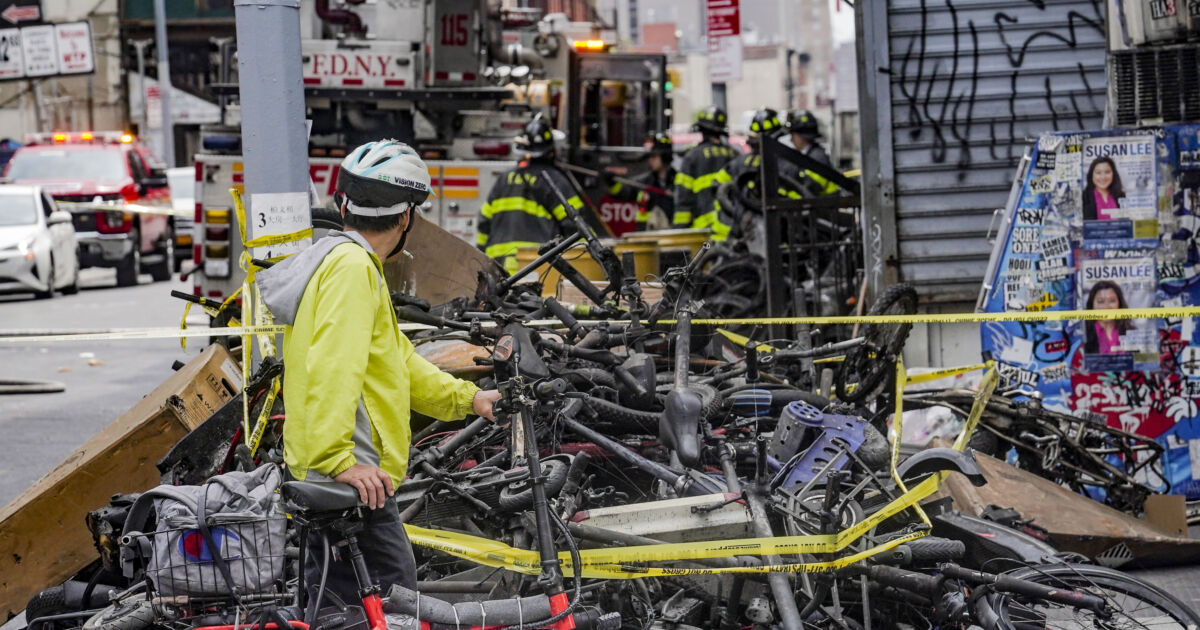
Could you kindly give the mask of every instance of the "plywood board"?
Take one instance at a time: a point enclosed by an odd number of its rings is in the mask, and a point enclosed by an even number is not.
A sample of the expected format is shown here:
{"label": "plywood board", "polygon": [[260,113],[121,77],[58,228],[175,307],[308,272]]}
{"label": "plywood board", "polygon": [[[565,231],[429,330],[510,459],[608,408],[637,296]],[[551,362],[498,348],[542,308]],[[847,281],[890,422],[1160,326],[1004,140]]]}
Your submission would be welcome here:
{"label": "plywood board", "polygon": [[402,254],[388,259],[384,265],[384,273],[391,290],[412,294],[411,285],[415,285],[415,295],[435,305],[444,303],[461,296],[475,296],[478,280],[478,271],[498,269],[493,260],[475,247],[450,233],[433,223],[418,216],[406,240],[405,250],[412,254],[411,261]]}
{"label": "plywood board", "polygon": [[977,488],[961,475],[953,473],[948,476],[940,493],[953,498],[956,509],[966,514],[978,517],[989,504],[1014,509],[1024,518],[1034,518],[1034,524],[1047,530],[1052,538],[1051,543],[1061,551],[1073,551],[1093,558],[1122,544],[1128,547],[1134,556],[1129,566],[1160,566],[1200,562],[1200,541],[1177,537],[1151,524],[1076,493],[1051,481],[1015,467],[1003,461],[976,452],[976,458],[988,484]]}
{"label": "plywood board", "polygon": [[107,504],[112,494],[120,492],[139,492],[158,485],[160,476],[155,464],[177,442],[241,389],[240,369],[221,345],[213,345],[178,371],[170,374],[156,389],[90,439],[55,468],[0,511],[0,620],[21,612],[31,595],[68,579],[98,557],[85,523],[86,513]]}

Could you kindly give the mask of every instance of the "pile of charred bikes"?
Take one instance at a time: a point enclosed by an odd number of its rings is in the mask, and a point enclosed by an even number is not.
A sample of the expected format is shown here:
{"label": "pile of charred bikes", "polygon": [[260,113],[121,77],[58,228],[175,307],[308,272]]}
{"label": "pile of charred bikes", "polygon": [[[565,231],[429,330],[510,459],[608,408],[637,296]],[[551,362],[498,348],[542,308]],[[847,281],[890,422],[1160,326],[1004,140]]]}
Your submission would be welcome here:
{"label": "pile of charred bikes", "polygon": [[[416,550],[417,588],[373,584],[355,537],[365,512],[352,488],[334,483],[286,482],[277,494],[287,542],[256,557],[221,557],[208,533],[190,550],[215,578],[218,588],[204,592],[166,592],[146,569],[146,537],[126,526],[135,495],[118,495],[87,518],[99,555],[87,571],[34,597],[26,614],[28,628],[266,630],[553,628],[688,630],[695,628],[1188,628],[1200,624],[1200,616],[1163,591],[1127,575],[1062,553],[1024,529],[957,513],[944,501],[926,501],[951,472],[984,484],[969,443],[1002,457],[1011,450],[1020,465],[1121,508],[1134,511],[1151,491],[1159,453],[1154,442],[1040,408],[1037,398],[995,391],[996,375],[989,371],[978,390],[904,394],[904,375],[895,366],[911,325],[874,323],[825,333],[813,348],[811,331],[792,340],[733,334],[712,323],[703,296],[728,288],[708,271],[742,255],[734,245],[708,244],[686,264],[663,274],[663,298],[649,305],[616,256],[580,224],[579,233],[544,246],[540,259],[511,277],[481,275],[478,294],[433,307],[410,297],[393,295],[399,320],[425,326],[408,334],[422,354],[465,348],[473,359],[457,373],[501,392],[496,423],[478,419],[449,424],[415,419],[408,478],[394,496]],[[165,483],[187,487],[232,470],[250,471],[282,462],[283,398],[267,394],[284,366],[267,359],[242,394],[261,425],[245,431],[240,399],[218,412],[158,463]],[[956,411],[966,423],[954,446],[908,452],[887,437],[899,410],[937,405]],[[303,578],[306,542],[316,536],[326,544],[320,564],[339,557],[355,566],[361,600],[343,601]],[[542,297],[533,268],[552,265],[593,302],[585,308]],[[220,577],[251,563],[278,563],[280,577],[249,592]],[[581,240],[611,279],[604,288],[583,278],[561,255]],[[869,314],[914,313],[918,295],[900,284],[878,296]]]}

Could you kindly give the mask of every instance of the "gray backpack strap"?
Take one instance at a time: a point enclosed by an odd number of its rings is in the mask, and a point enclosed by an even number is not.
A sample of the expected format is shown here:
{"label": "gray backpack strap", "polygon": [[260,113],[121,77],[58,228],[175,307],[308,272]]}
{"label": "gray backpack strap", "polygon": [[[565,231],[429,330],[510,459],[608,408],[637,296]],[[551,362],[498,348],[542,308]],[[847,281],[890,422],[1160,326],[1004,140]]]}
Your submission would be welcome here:
{"label": "gray backpack strap", "polygon": [[133,533],[142,533],[155,499],[169,499],[177,501],[186,505],[195,511],[197,507],[195,497],[179,488],[172,486],[159,486],[141,494],[131,507],[122,530],[124,536]]}
{"label": "gray backpack strap", "polygon": [[[195,509],[196,505],[194,497],[178,488],[170,486],[158,486],[140,495],[131,507],[122,529],[122,536],[138,535],[142,534],[156,499],[170,499],[178,501]],[[134,562],[136,555],[132,548],[122,547],[120,554],[122,572],[125,577],[132,577],[135,569]]]}
{"label": "gray backpack strap", "polygon": [[[241,603],[238,591],[227,561],[222,554],[213,537],[207,523],[206,496],[201,499],[197,513],[197,527],[209,551],[213,561],[230,590],[230,593],[240,607]],[[208,483],[204,487],[204,494],[207,495]]]}

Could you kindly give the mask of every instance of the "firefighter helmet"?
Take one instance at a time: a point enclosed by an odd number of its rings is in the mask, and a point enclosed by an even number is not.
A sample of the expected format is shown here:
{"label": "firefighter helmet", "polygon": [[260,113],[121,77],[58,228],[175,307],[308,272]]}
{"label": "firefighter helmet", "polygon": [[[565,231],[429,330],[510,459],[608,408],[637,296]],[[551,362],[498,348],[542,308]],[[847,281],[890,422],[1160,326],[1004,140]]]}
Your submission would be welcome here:
{"label": "firefighter helmet", "polygon": [[673,142],[669,134],[665,133],[656,133],[647,144],[647,155],[658,155],[666,157],[670,157],[674,151],[674,147]]}
{"label": "firefighter helmet", "polygon": [[714,105],[710,105],[698,114],[695,126],[697,130],[710,133],[723,135],[727,133],[727,113],[721,108]]}
{"label": "firefighter helmet", "polygon": [[753,116],[750,126],[751,137],[756,138],[763,135],[767,135],[773,137],[779,135],[783,130],[783,126],[779,119],[776,111],[770,108],[764,108],[756,111]]}
{"label": "firefighter helmet", "polygon": [[796,134],[806,138],[813,139],[821,137],[821,135],[816,117],[809,110],[799,109],[789,113],[787,126],[790,133]]}
{"label": "firefighter helmet", "polygon": [[538,158],[553,153],[555,141],[560,134],[539,113],[524,126],[522,133],[514,139],[514,143],[524,149],[530,158]]}

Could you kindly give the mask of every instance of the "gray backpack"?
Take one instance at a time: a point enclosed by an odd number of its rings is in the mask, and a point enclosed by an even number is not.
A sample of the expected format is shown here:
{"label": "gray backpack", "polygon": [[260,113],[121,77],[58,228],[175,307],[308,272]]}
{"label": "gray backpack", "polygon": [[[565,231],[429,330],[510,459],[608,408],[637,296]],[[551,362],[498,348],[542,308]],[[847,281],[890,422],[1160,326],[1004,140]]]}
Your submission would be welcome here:
{"label": "gray backpack", "polygon": [[[199,486],[159,486],[141,495],[131,508],[124,527],[122,561],[125,577],[132,577],[137,567],[142,565],[157,594],[167,597],[183,595],[197,597],[230,596],[236,598],[245,594],[271,592],[283,579],[287,520],[279,506],[277,491],[282,481],[281,471],[274,465],[266,465],[250,473],[234,472],[216,476]],[[152,506],[157,516],[155,532],[142,533]]]}

